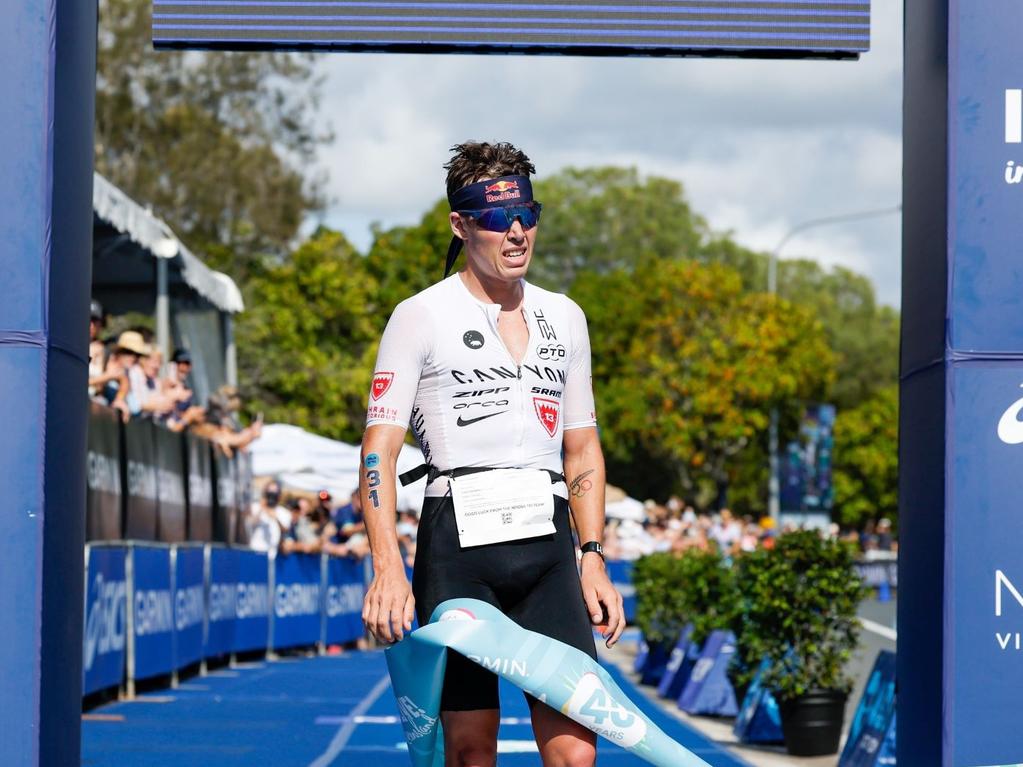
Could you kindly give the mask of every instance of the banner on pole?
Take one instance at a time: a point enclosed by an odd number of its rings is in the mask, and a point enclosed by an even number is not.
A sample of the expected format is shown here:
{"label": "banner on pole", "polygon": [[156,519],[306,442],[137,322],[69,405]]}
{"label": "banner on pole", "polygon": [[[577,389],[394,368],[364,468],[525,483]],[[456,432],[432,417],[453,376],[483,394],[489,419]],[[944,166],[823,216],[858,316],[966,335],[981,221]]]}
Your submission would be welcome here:
{"label": "banner on pole", "polygon": [[175,619],[174,650],[174,668],[179,669],[197,662],[202,659],[203,647],[203,632],[206,609],[205,598],[204,559],[203,546],[191,545],[174,546],[172,553],[172,563],[174,575],[174,615]]}
{"label": "banner on pole", "polygon": [[171,553],[169,547],[159,546],[131,545],[128,552],[130,559],[129,573],[130,617],[128,675],[130,679],[144,679],[170,673],[173,669],[174,613],[171,574]]}
{"label": "banner on pole", "polygon": [[363,566],[360,561],[352,558],[325,557],[326,576],[325,580],[326,586],[324,602],[324,640],[326,644],[340,644],[357,640],[365,634],[361,616],[365,591],[363,579]]}
{"label": "banner on pole", "polygon": [[288,555],[279,555],[273,561],[274,572],[273,629],[273,649],[313,645],[321,639],[321,559],[319,555],[296,553]]}

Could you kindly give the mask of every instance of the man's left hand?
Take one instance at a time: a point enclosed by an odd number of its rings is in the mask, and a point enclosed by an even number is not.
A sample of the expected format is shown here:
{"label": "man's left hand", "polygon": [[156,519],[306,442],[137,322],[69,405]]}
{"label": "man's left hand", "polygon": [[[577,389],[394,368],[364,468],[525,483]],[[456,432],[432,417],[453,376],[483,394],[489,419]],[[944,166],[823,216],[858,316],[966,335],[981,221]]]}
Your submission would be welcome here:
{"label": "man's left hand", "polygon": [[615,644],[626,627],[622,596],[608,578],[603,559],[594,553],[583,554],[581,562],[581,582],[584,601],[592,623],[599,628],[608,648]]}

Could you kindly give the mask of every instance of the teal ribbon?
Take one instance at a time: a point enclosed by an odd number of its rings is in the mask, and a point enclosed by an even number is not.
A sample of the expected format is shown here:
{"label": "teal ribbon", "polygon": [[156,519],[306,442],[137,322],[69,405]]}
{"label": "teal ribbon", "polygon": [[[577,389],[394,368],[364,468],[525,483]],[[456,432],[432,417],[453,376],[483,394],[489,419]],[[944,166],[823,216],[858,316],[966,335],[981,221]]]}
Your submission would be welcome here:
{"label": "teal ribbon", "polygon": [[577,722],[650,763],[662,767],[709,767],[708,763],[668,737],[633,704],[605,670],[583,652],[541,634],[523,629],[493,606],[474,599],[451,599],[436,607],[430,622],[387,650],[385,654],[413,767],[444,767],[440,704],[448,647],[502,677]]}

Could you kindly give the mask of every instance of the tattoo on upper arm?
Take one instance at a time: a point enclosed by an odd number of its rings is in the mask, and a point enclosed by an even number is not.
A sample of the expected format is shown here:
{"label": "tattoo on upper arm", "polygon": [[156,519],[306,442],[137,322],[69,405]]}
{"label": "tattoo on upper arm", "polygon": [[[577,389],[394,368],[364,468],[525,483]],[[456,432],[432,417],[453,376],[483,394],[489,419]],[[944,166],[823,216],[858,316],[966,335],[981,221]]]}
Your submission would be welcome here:
{"label": "tattoo on upper arm", "polygon": [[580,498],[586,494],[592,487],[592,482],[587,477],[593,473],[596,469],[590,469],[577,476],[569,485],[569,489],[573,497]]}
{"label": "tattoo on upper arm", "polygon": [[372,469],[376,467],[380,462],[380,458],[378,454],[374,452],[366,455],[364,459],[364,464],[368,469]]}

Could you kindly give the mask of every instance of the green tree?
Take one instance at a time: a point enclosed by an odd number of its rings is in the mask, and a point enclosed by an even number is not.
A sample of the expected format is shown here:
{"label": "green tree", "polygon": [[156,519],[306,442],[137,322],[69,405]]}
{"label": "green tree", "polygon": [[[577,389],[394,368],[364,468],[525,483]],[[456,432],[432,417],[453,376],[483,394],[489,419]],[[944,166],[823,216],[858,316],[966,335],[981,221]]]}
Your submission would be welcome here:
{"label": "green tree", "polygon": [[705,222],[691,210],[679,181],[657,177],[641,178],[636,168],[597,167],[580,169],[569,168],[535,183],[534,194],[544,207],[529,279],[545,287],[563,292],[568,290],[581,272],[602,274],[621,269],[628,271],[650,260],[688,258],[694,255],[707,231]]}
{"label": "green tree", "polygon": [[855,407],[867,400],[879,390],[898,381],[899,317],[897,310],[877,304],[873,285],[868,278],[849,269],[836,266],[827,271],[817,262],[804,259],[780,261],[779,266],[779,294],[795,303],[812,308],[824,327],[829,344],[836,354],[836,380],[829,395],[840,410]]}
{"label": "green tree", "polygon": [[[820,399],[833,377],[832,356],[819,323],[809,311],[774,296],[744,293],[739,273],[722,266],[708,266],[689,261],[653,261],[629,274],[620,271],[605,275],[588,274],[579,277],[572,293],[587,313],[594,352],[594,377],[603,442],[612,461],[629,464],[639,455],[662,473],[662,489],[692,495],[709,485],[719,493],[735,480],[737,456],[758,452],[772,406],[791,409],[802,401]],[[635,491],[629,476],[616,476],[627,490]],[[765,487],[749,495],[764,498]]]}
{"label": "green tree", "polygon": [[101,0],[98,37],[95,148],[96,169],[168,222],[190,247],[204,254],[210,265],[243,279],[264,251],[283,256],[295,236],[304,216],[322,205],[322,180],[311,169],[317,146],[329,137],[314,120],[321,85],[314,73],[311,56],[286,53],[250,53],[153,51],[151,40],[151,3],[147,0]]}
{"label": "green tree", "polygon": [[366,271],[365,260],[340,234],[323,228],[293,252],[290,258],[251,278],[249,310],[240,316],[238,330],[240,371],[249,412],[263,411],[268,420],[294,424],[336,439],[357,443],[361,438],[374,359],[386,316],[378,304],[376,280]]}
{"label": "green tree", "polygon": [[[367,262],[367,268],[378,284],[378,302],[387,314],[401,301],[442,279],[445,258],[452,235],[448,221],[449,209],[446,199],[436,203],[415,226],[395,227],[385,230],[376,227]],[[463,253],[453,270],[459,269],[464,263]]]}
{"label": "green tree", "polygon": [[834,479],[834,506],[840,523],[859,527],[868,520],[876,520],[882,517],[897,519],[898,495],[898,385],[890,385],[880,390],[871,398],[852,410],[840,411],[837,416],[834,431],[833,475]]}

